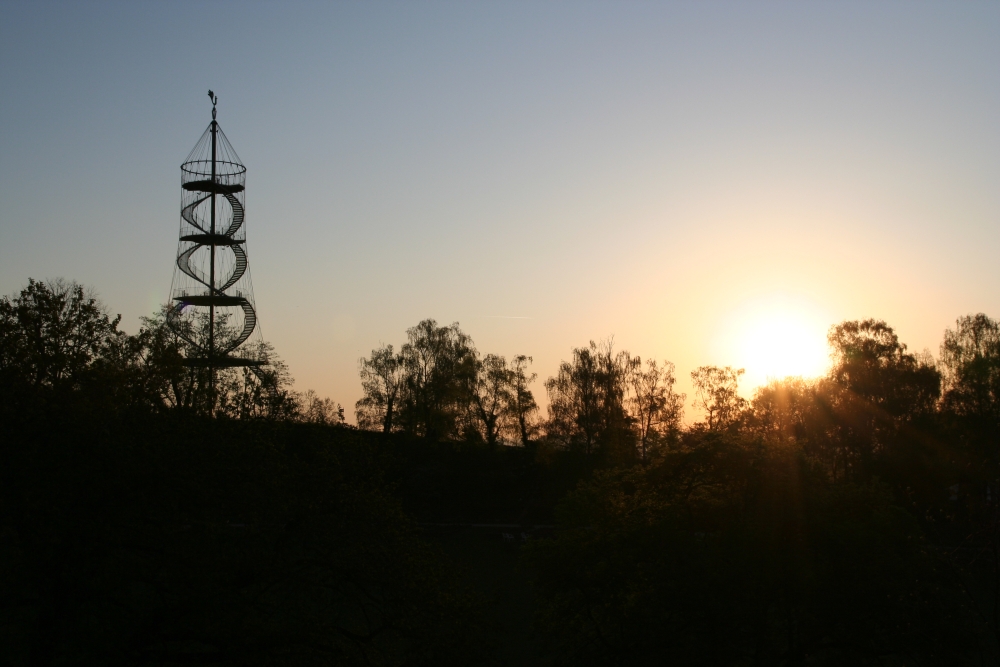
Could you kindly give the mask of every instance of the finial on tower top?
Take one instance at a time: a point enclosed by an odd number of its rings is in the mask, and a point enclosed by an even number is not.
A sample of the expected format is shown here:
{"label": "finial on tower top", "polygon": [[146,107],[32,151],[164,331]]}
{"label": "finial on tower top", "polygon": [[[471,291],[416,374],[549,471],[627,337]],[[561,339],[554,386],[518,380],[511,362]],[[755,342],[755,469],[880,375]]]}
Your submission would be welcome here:
{"label": "finial on tower top", "polygon": [[213,120],[217,119],[216,118],[216,107],[218,100],[217,96],[213,92],[213,91],[209,89],[208,94],[213,103],[212,116]]}

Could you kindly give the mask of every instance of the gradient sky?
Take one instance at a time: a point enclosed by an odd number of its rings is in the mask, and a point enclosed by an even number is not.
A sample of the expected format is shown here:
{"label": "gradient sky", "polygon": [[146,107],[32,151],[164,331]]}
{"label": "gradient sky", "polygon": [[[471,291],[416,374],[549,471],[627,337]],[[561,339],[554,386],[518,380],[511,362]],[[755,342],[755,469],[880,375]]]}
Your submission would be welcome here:
{"label": "gradient sky", "polygon": [[866,317],[884,318],[913,350],[937,353],[943,331],[967,312],[1000,312],[1000,3],[496,3],[3,2],[0,10],[0,293],[12,294],[33,278],[68,277],[95,288],[130,333],[168,297],[179,230],[180,164],[210,121],[209,87],[219,95],[219,122],[247,166],[248,250],[262,332],[289,365],[299,390],[313,388],[349,409],[360,395],[356,361],[381,342],[400,344],[407,328],[424,318],[460,323],[482,352],[532,355],[541,380],[576,346],[613,335],[618,348],[675,362],[684,391],[690,371],[701,364],[746,365],[749,385],[765,379],[742,340],[760,341],[769,321],[819,345],[831,323]]}

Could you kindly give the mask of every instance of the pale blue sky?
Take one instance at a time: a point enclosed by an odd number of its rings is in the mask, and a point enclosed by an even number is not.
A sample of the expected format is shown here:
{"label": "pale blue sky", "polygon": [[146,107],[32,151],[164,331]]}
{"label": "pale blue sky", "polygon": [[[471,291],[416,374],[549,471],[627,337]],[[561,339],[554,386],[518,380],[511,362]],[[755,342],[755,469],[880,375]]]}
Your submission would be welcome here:
{"label": "pale blue sky", "polygon": [[248,249],[262,328],[299,382],[350,407],[360,394],[356,360],[380,342],[401,343],[406,328],[426,317],[459,322],[484,352],[533,355],[542,380],[577,346],[609,335],[634,353],[673,360],[683,378],[700,363],[738,364],[763,377],[732,343],[750,313],[783,310],[825,327],[846,318],[885,318],[912,348],[937,350],[943,329],[968,312],[1000,313],[1000,3],[498,3],[3,2],[0,16],[0,294],[16,292],[28,279],[63,276],[94,286],[130,331],[168,295],[178,232],[180,163],[210,121],[209,87],[219,95],[219,121],[247,166]]}

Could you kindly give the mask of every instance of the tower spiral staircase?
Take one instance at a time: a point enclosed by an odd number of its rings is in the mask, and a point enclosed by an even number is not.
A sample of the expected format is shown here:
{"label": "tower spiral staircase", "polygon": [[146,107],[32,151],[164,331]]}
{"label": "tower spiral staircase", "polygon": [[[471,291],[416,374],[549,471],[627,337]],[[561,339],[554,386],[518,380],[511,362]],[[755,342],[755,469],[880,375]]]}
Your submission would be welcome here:
{"label": "tower spiral staircase", "polygon": [[246,169],[217,122],[217,97],[209,90],[213,105],[211,123],[181,166],[182,193],[180,233],[174,277],[171,288],[172,316],[178,318],[187,317],[207,325],[207,332],[192,328],[181,334],[191,346],[184,362],[187,366],[208,368],[257,367],[262,362],[246,355],[246,343],[255,335],[260,338],[246,249],[245,206],[245,185]]}

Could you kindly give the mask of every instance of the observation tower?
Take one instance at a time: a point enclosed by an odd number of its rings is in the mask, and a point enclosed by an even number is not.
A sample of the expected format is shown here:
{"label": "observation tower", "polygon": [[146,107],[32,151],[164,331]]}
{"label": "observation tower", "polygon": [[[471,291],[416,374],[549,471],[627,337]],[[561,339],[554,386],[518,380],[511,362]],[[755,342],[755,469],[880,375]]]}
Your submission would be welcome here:
{"label": "observation tower", "polygon": [[181,166],[182,193],[179,240],[176,263],[171,288],[171,316],[177,325],[173,328],[191,345],[184,361],[187,366],[209,369],[214,387],[215,369],[260,366],[261,362],[249,356],[246,344],[256,332],[255,339],[260,339],[246,248],[245,207],[245,185],[246,169],[216,120],[217,95],[209,91],[212,102],[212,121]]}

